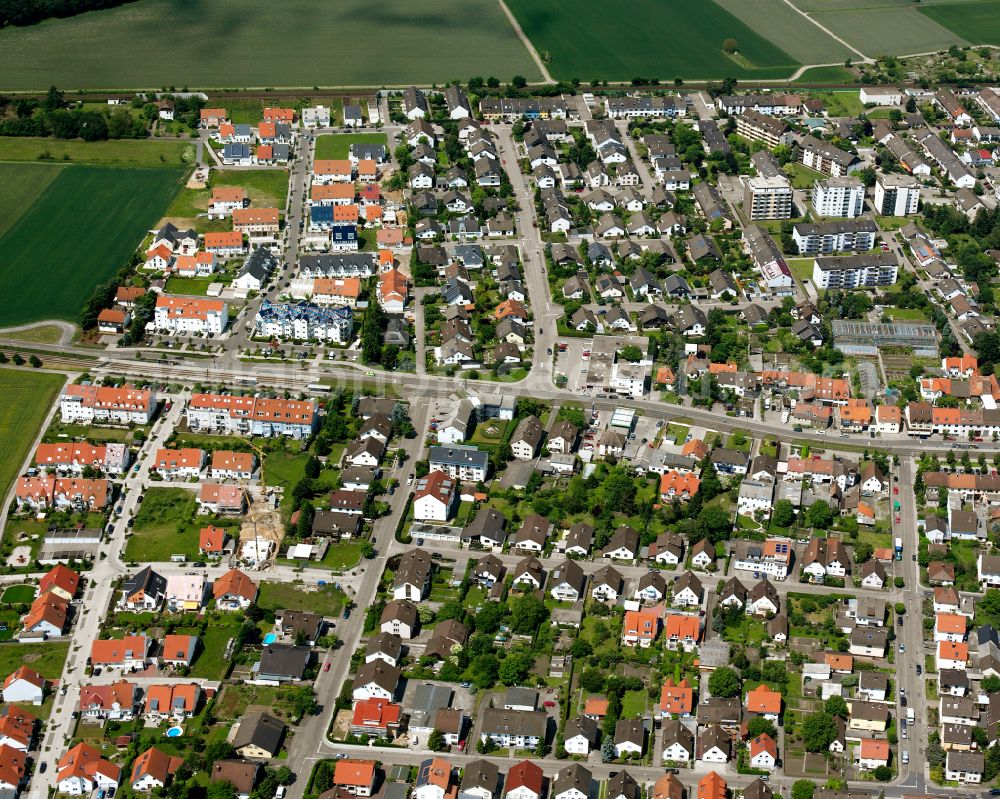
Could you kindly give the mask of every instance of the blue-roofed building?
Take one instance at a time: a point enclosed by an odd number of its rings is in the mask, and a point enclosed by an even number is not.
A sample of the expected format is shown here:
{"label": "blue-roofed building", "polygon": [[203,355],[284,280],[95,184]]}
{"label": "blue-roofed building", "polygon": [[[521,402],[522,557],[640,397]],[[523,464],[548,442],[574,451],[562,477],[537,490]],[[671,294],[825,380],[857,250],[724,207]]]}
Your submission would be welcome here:
{"label": "blue-roofed building", "polygon": [[[353,225],[339,225],[331,229],[331,251],[336,252],[357,252],[359,248],[357,232],[357,227]],[[332,215],[332,206],[330,209]]]}
{"label": "blue-roofed building", "polygon": [[317,340],[343,344],[349,343],[353,329],[353,312],[351,308],[321,306],[306,302],[294,303],[273,303],[264,300],[255,318],[256,335],[264,337],[303,340]]}
{"label": "blue-roofed building", "polygon": [[333,227],[334,217],[334,209],[332,205],[312,205],[309,212],[310,216],[309,226],[311,231],[328,231]]}
{"label": "blue-roofed building", "polygon": [[456,446],[449,447],[434,446],[430,448],[429,461],[429,467],[431,471],[438,470],[446,473],[453,478],[465,481],[485,481],[489,470],[489,458],[487,453],[472,446]]}
{"label": "blue-roofed building", "polygon": [[223,163],[227,165],[235,165],[248,166],[252,165],[253,161],[250,145],[246,143],[230,142],[225,145],[223,152]]}

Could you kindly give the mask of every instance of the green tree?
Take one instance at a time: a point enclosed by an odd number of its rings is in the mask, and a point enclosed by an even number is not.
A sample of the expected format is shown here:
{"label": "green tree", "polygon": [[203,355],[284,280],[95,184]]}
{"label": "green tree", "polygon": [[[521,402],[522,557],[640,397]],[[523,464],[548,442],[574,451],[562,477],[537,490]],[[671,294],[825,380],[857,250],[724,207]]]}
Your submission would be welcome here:
{"label": "green tree", "polygon": [[522,683],[528,675],[533,664],[533,657],[527,652],[511,653],[500,662],[499,673],[499,679],[502,684],[510,686]]}
{"label": "green tree", "polygon": [[470,679],[480,691],[491,688],[495,685],[498,678],[500,662],[495,654],[487,653],[475,657],[471,662],[467,671]]}
{"label": "green tree", "polygon": [[808,508],[806,514],[806,523],[809,527],[826,529],[831,525],[833,520],[833,512],[828,503],[823,500],[816,500]]}
{"label": "green tree", "polygon": [[826,752],[830,744],[837,736],[837,726],[832,716],[825,712],[808,715],[802,725],[802,740],[807,751],[814,752]]}
{"label": "green tree", "polygon": [[824,711],[831,716],[847,719],[849,714],[847,704],[842,696],[831,695],[826,701],[824,705]]}
{"label": "green tree", "polygon": [[737,696],[741,693],[742,683],[738,674],[734,669],[727,667],[722,667],[713,671],[709,679],[709,690],[712,696],[716,696],[722,698],[729,698]]}
{"label": "green tree", "polygon": [[792,799],[812,799],[816,786],[812,780],[804,779],[800,779],[795,782],[792,787]]}
{"label": "green tree", "polygon": [[639,361],[643,358],[642,350],[637,346],[633,345],[629,345],[622,348],[619,352],[620,357],[625,360],[634,363]]}
{"label": "green tree", "polygon": [[444,733],[438,729],[434,729],[429,736],[427,744],[428,748],[432,751],[439,752],[447,750],[447,745]]}
{"label": "green tree", "polygon": [[877,781],[884,782],[890,781],[894,776],[891,768],[886,765],[881,765],[872,770],[872,775]]}
{"label": "green tree", "polygon": [[791,501],[786,499],[780,499],[774,505],[772,509],[772,520],[775,526],[787,528],[791,526],[794,520],[794,507]]}
{"label": "green tree", "polygon": [[582,672],[579,679],[581,688],[589,693],[600,693],[605,689],[606,681],[604,674],[600,671],[596,669],[587,669]]}
{"label": "green tree", "polygon": [[776,739],[777,735],[777,731],[774,724],[768,719],[762,716],[754,716],[748,723],[748,728],[747,736],[752,739],[762,734],[766,734]]}
{"label": "green tree", "polygon": [[858,542],[854,548],[854,561],[859,564],[864,563],[872,557],[873,549],[869,543],[865,542]]}
{"label": "green tree", "polygon": [[503,621],[506,614],[506,608],[502,605],[498,603],[487,603],[475,613],[474,622],[476,631],[484,634],[491,635],[495,634],[499,629]]}
{"label": "green tree", "polygon": [[231,782],[224,781],[218,782],[211,782],[205,790],[206,799],[236,799],[237,795],[235,787]]}
{"label": "green tree", "polygon": [[531,634],[538,630],[548,618],[549,612],[542,599],[532,594],[527,594],[515,600],[511,607],[511,625],[514,632],[520,634]]}

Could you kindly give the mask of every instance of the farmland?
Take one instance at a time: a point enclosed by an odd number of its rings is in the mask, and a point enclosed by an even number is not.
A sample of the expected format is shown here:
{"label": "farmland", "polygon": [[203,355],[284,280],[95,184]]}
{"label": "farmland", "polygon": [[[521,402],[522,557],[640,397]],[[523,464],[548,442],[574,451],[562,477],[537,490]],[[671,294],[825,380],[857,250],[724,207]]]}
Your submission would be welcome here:
{"label": "farmland", "polygon": [[[637,75],[667,80],[679,75],[692,78],[753,77],[788,77],[799,63],[795,59],[718,5],[708,0],[698,5],[696,14],[684,0],[640,0],[630,5],[627,13],[608,15],[608,6],[595,0],[509,0],[508,5],[539,52],[551,56],[549,71],[557,78],[589,80],[595,76],[612,80],[628,80]],[[738,42],[738,59],[723,53],[722,44],[729,37]]]}
{"label": "farmland", "polygon": [[322,135],[317,137],[315,159],[347,159],[349,152],[350,146],[354,144],[387,144],[387,134],[380,133],[356,134]]}
{"label": "farmland", "polygon": [[63,163],[80,163],[105,166],[154,167],[194,165],[195,143],[172,140],[114,140],[90,142],[44,138],[18,137],[0,137],[0,162],[7,161],[47,161]]}
{"label": "farmland", "polygon": [[[865,54],[874,57],[882,54],[899,55],[910,53],[924,52],[945,48],[953,44],[965,44],[964,40],[919,11],[916,6],[906,7],[887,6],[811,13],[810,17],[816,20]],[[946,13],[952,13],[950,7]]]}
{"label": "farmland", "polygon": [[19,297],[18,303],[7,303],[0,315],[0,328],[54,318],[76,321],[81,305],[97,284],[110,278],[126,261],[145,233],[160,217],[180,185],[182,171],[170,168],[140,169],[94,166],[72,166],[61,169],[39,197],[31,186],[20,185],[20,195],[31,204],[0,238],[0,261],[5,267],[0,274],[0,294]]}
{"label": "farmland", "polygon": [[989,0],[985,2],[974,2],[950,4],[946,6],[938,5],[923,6],[918,10],[927,17],[964,39],[975,44],[1000,44],[1000,3],[996,0]]}
{"label": "farmland", "polygon": [[0,369],[0,459],[0,497],[5,497],[25,458],[58,391],[65,381],[63,375],[7,369]]}
{"label": "farmland", "polygon": [[718,4],[744,22],[749,28],[765,38],[777,43],[791,56],[802,63],[815,63],[840,62],[853,55],[849,49],[829,36],[817,26],[798,13],[783,0],[715,0]]}
{"label": "farmland", "polygon": [[[179,3],[172,0],[142,0],[136,3],[64,19],[51,19],[34,26],[0,30],[1,89],[44,89],[55,83],[61,88],[128,89],[159,86],[165,82],[195,86],[364,86],[426,84],[481,74],[507,79],[518,73],[533,81],[540,75],[495,0],[429,0],[417,7],[403,0],[388,0],[374,16],[370,4],[355,0],[320,6],[310,0],[288,0],[280,5],[256,0],[215,0],[211,3]],[[372,55],[372,24],[378,24],[379,41],[392,43]]]}
{"label": "farmland", "polygon": [[0,238],[9,230],[26,211],[34,201],[43,194],[46,188],[59,174],[61,167],[56,165],[38,164],[12,164],[0,163],[0,182],[4,187],[4,192],[0,196]]}

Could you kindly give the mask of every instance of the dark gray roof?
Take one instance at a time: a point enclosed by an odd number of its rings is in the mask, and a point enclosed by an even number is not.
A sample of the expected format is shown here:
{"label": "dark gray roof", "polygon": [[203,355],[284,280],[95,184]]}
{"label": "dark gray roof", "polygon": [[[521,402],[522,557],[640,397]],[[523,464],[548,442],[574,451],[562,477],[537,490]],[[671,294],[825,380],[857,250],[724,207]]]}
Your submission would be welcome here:
{"label": "dark gray roof", "polygon": [[308,647],[279,644],[271,644],[262,649],[261,654],[259,675],[272,675],[292,679],[302,679],[311,655],[311,651]]}
{"label": "dark gray roof", "polygon": [[265,712],[260,712],[247,715],[241,720],[239,728],[232,742],[232,746],[238,751],[243,747],[251,745],[267,751],[273,755],[278,752],[285,733],[285,725],[275,717]]}

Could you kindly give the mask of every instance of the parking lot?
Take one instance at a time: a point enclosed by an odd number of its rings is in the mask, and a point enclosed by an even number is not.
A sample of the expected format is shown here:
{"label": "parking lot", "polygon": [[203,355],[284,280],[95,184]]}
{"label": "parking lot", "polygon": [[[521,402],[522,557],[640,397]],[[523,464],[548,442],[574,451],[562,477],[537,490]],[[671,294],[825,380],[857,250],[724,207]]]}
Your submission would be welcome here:
{"label": "parking lot", "polygon": [[555,362],[554,371],[556,375],[562,374],[567,376],[566,390],[585,394],[585,381],[588,362],[583,356],[584,352],[590,352],[592,344],[592,339],[572,338],[558,339],[559,344],[566,344],[566,352],[554,352]]}

